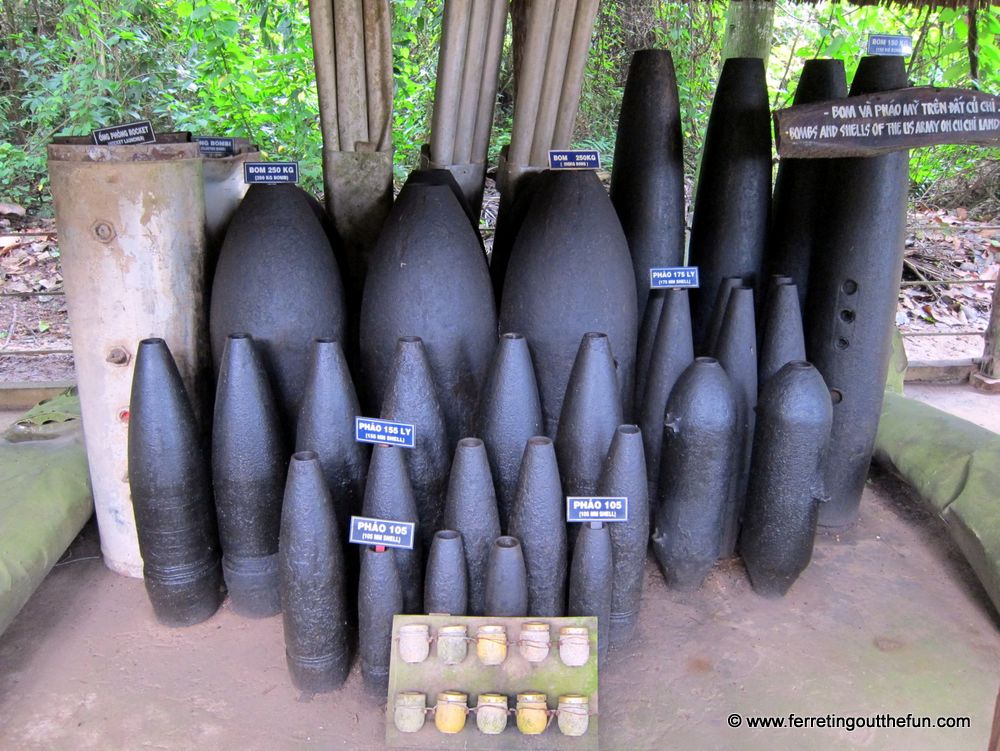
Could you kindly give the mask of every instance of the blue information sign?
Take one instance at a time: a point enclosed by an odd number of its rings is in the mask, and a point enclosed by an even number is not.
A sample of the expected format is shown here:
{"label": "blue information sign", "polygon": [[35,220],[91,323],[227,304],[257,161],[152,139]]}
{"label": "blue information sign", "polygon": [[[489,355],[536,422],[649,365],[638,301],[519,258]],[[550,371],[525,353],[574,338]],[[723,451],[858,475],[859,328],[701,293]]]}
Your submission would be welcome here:
{"label": "blue information sign", "polygon": [[905,35],[876,34],[870,34],[868,38],[867,47],[867,54],[875,56],[908,56],[912,54],[913,45],[911,36]]}
{"label": "blue information sign", "polygon": [[355,421],[356,435],[356,441],[366,443],[395,445],[406,448],[413,448],[415,444],[415,430],[413,425],[357,416]]}
{"label": "blue information sign", "polygon": [[414,545],[414,538],[415,524],[411,522],[404,522],[363,517],[351,516],[349,542],[354,544],[378,546],[405,549],[412,549]]}
{"label": "blue information sign", "polygon": [[569,496],[567,500],[567,522],[623,522],[628,521],[628,497],[577,497]]}
{"label": "blue information sign", "polygon": [[297,162],[244,162],[244,181],[248,184],[260,183],[265,184],[297,183],[299,179],[299,167]]}
{"label": "blue information sign", "polygon": [[549,150],[548,155],[550,169],[599,169],[601,165],[599,152],[595,150]]}
{"label": "blue information sign", "polygon": [[698,267],[664,267],[664,268],[650,268],[650,289],[676,288],[699,288],[699,276]]}

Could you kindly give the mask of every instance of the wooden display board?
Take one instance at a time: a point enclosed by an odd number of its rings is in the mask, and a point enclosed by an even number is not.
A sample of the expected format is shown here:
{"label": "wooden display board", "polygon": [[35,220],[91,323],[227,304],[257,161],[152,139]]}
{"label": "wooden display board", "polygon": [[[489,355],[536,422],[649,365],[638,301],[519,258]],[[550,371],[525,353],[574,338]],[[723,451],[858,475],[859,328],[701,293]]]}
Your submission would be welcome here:
{"label": "wooden display board", "polygon": [[[386,720],[386,745],[391,748],[422,749],[467,749],[471,751],[488,751],[513,749],[545,749],[549,751],[598,751],[598,700],[597,617],[528,617],[518,618],[435,615],[396,615],[394,619]],[[477,727],[475,715],[470,713],[463,730],[455,734],[445,734],[436,729],[432,713],[428,713],[423,728],[415,733],[399,732],[394,723],[395,696],[400,692],[413,691],[425,693],[428,708],[435,705],[438,693],[447,690],[457,690],[469,694],[469,707],[476,707],[479,693],[498,693],[508,696],[508,707],[514,709],[518,692],[537,691],[546,694],[549,710],[557,708],[559,696],[566,694],[582,694],[589,697],[589,727],[585,736],[565,736],[559,731],[557,718],[553,718],[548,728],[540,735],[523,735],[517,728],[515,714],[511,713],[505,731],[496,735],[483,734]],[[399,628],[408,624],[427,624],[433,638],[442,626],[465,625],[470,639],[465,660],[457,665],[445,665],[436,655],[436,641],[431,643],[429,657],[421,663],[405,663],[399,657]],[[477,656],[475,639],[479,626],[502,625],[506,628],[508,643],[507,657],[500,666],[482,665]],[[566,626],[587,627],[590,635],[590,660],[579,668],[564,665],[559,656],[559,630]],[[521,655],[518,643],[522,623],[549,623],[550,651],[544,661],[532,664]]]}

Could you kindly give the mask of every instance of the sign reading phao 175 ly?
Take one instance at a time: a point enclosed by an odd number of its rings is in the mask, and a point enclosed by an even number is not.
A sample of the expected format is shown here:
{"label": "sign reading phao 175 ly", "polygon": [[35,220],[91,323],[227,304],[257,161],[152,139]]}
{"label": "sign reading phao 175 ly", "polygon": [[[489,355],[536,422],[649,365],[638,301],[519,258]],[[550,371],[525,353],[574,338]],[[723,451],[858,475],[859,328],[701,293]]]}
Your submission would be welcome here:
{"label": "sign reading phao 175 ly", "polygon": [[624,497],[580,497],[568,496],[567,501],[567,522],[623,522],[628,521],[628,499]]}
{"label": "sign reading phao 175 ly", "polygon": [[698,267],[664,267],[662,268],[650,268],[650,289],[693,288],[699,287],[699,272]]}
{"label": "sign reading phao 175 ly", "polygon": [[412,549],[414,545],[414,538],[415,524],[411,522],[406,522],[351,516],[349,536],[349,542],[354,544],[380,546],[404,549]]}
{"label": "sign reading phao 175 ly", "polygon": [[775,135],[778,155],[783,158],[825,158],[867,156],[939,144],[1000,145],[1000,97],[974,90],[928,87],[914,87],[790,107],[774,113]]}

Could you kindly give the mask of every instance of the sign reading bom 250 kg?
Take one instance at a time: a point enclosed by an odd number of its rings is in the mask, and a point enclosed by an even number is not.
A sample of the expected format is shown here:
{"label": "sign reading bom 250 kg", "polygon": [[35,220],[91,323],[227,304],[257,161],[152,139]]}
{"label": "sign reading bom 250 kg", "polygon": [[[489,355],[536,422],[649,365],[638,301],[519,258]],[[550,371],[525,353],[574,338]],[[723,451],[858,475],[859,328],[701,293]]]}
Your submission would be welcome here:
{"label": "sign reading bom 250 kg", "polygon": [[928,87],[913,87],[791,107],[774,113],[775,136],[778,155],[783,158],[815,158],[862,157],[938,144],[1000,145],[1000,97],[974,90]]}

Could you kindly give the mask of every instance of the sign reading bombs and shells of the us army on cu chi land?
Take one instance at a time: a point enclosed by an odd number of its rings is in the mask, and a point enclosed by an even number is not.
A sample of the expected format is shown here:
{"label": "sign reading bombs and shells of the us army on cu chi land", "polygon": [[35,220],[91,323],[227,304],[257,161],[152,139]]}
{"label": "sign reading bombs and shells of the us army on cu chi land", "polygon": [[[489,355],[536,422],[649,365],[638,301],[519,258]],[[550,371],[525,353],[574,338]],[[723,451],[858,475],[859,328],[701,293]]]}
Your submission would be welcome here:
{"label": "sign reading bombs and shells of the us army on cu chi land", "polygon": [[774,112],[775,136],[778,155],[783,158],[814,158],[863,157],[939,144],[976,144],[988,146],[1000,145],[1000,97],[974,90],[928,87],[913,87],[795,106]]}

